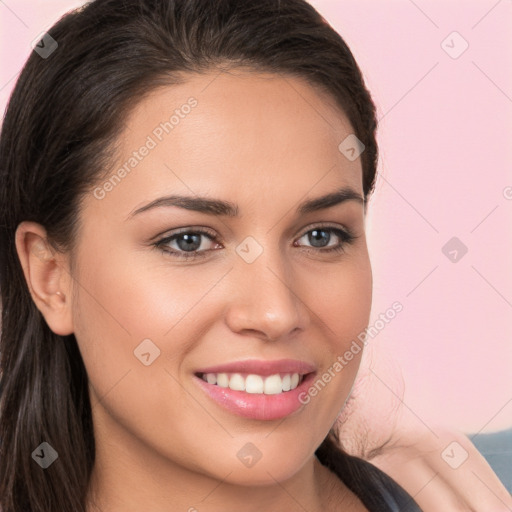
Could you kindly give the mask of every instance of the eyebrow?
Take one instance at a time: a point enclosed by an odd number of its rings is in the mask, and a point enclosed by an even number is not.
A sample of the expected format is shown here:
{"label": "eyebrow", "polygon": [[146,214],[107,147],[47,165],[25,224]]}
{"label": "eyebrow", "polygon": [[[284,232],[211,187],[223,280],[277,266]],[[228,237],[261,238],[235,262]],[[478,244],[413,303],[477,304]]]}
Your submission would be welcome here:
{"label": "eyebrow", "polygon": [[[210,215],[220,216],[237,217],[239,214],[239,209],[237,204],[228,201],[206,197],[170,195],[156,199],[130,213],[127,220],[143,212],[156,208],[173,206],[195,211]],[[301,203],[296,210],[297,214],[301,215],[329,208],[348,201],[356,201],[364,205],[365,201],[360,194],[350,187],[346,186],[326,195],[308,200]]]}

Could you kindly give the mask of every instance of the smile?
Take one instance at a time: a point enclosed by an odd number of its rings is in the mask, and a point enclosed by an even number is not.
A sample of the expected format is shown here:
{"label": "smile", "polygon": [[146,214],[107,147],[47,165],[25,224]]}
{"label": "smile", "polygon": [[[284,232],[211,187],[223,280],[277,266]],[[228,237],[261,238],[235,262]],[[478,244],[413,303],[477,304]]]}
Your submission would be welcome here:
{"label": "smile", "polygon": [[235,415],[256,420],[273,420],[286,417],[303,408],[306,405],[299,400],[299,396],[306,390],[316,374],[316,367],[312,364],[295,360],[262,361],[258,360],[245,360],[201,369],[194,373],[194,381],[213,402],[216,406]]}
{"label": "smile", "polygon": [[253,394],[263,394],[272,395],[290,391],[295,389],[303,379],[304,375],[300,375],[297,373],[279,375],[279,373],[268,376],[263,376],[255,374],[225,373],[208,373],[199,375],[204,381],[217,386],[237,391],[242,391]]}

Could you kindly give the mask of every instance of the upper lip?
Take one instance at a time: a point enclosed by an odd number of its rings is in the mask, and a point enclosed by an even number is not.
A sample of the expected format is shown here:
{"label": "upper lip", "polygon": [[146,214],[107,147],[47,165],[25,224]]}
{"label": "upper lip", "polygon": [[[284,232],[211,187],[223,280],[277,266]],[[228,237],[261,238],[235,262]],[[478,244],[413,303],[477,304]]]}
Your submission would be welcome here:
{"label": "upper lip", "polygon": [[316,371],[315,365],[304,361],[290,359],[270,360],[259,360],[251,359],[220,364],[215,366],[200,368],[195,372],[200,374],[215,373],[245,373],[266,376],[280,373],[289,374],[297,373],[303,375]]}

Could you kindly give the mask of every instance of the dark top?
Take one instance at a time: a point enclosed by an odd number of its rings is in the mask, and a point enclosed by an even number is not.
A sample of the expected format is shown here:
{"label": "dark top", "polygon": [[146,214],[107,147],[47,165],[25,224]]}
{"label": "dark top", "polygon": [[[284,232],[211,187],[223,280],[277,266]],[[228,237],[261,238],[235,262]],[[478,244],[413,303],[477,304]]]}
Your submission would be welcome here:
{"label": "dark top", "polygon": [[345,485],[353,492],[370,512],[422,512],[421,508],[409,494],[393,479],[378,468],[365,460],[339,450],[336,443],[328,437],[316,451],[315,454],[321,463],[328,468],[342,480]]}
{"label": "dark top", "polygon": [[362,459],[353,457],[352,462],[357,470],[348,472],[343,475],[343,481],[356,495],[370,512],[422,512],[422,510],[411,496],[394,480],[374,465]]}

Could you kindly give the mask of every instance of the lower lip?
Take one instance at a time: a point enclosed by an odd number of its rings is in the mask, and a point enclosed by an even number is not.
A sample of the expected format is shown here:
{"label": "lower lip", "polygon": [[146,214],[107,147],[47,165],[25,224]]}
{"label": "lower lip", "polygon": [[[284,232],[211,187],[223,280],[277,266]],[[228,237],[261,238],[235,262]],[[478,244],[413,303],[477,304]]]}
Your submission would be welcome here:
{"label": "lower lip", "polygon": [[201,377],[194,376],[195,379],[208,396],[225,409],[237,415],[248,418],[259,420],[273,420],[283,418],[293,413],[305,405],[299,399],[302,393],[305,393],[314,377],[315,373],[310,373],[305,376],[300,384],[293,390],[272,395],[262,394],[253,394],[242,391],[237,391],[207,383]]}

